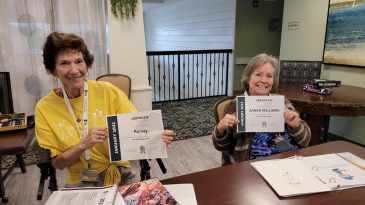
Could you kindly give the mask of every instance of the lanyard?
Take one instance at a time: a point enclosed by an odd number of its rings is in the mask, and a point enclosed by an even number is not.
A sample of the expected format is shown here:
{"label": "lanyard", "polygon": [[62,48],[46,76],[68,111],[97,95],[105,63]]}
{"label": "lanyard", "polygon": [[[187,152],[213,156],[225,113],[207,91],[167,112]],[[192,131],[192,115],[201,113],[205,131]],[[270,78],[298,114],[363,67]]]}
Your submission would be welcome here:
{"label": "lanyard", "polygon": [[[87,81],[84,81],[84,89],[83,96],[84,94],[83,105],[83,124],[82,133],[80,133],[81,127],[80,129],[80,125],[77,120],[73,109],[72,108],[70,101],[66,93],[65,89],[62,89],[63,93],[63,96],[66,106],[70,113],[74,121],[76,129],[78,132],[80,138],[80,142],[84,137],[86,137],[88,133],[88,86]],[[88,149],[86,150],[85,151],[85,157],[88,162],[90,159],[90,150]]]}

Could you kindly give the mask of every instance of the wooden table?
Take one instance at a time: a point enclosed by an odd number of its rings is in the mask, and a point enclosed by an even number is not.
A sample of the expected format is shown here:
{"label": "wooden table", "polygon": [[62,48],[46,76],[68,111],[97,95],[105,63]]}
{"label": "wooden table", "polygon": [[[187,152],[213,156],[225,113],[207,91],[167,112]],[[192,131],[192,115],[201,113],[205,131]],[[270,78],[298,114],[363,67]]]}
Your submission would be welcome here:
{"label": "wooden table", "polygon": [[[232,165],[208,170],[169,179],[163,180],[162,184],[170,184],[193,183],[197,200],[199,205],[211,205],[215,204],[230,205],[294,205],[342,205],[347,204],[354,205],[365,203],[365,187],[354,188],[345,190],[306,195],[285,198],[279,197],[276,193],[249,163],[253,161],[248,161]],[[325,154],[339,152],[351,152],[365,160],[365,148],[345,141],[335,141],[310,147],[291,152],[281,153],[263,159],[285,158],[295,155],[307,156]]]}
{"label": "wooden table", "polygon": [[324,130],[323,136],[325,141],[327,138],[330,116],[365,116],[365,88],[343,85],[337,88],[332,89],[333,93],[327,96],[302,91],[302,84],[287,84],[281,83],[279,86],[278,94],[284,95],[291,101],[294,106],[300,113],[304,113],[304,119],[310,127],[312,132],[312,138],[310,144],[313,145],[321,143],[322,127]]}
{"label": "wooden table", "polygon": [[7,132],[1,132],[0,135],[0,163],[2,159],[2,156],[7,155],[16,155],[17,161],[8,169],[4,175],[0,172],[0,198],[2,198],[2,202],[6,203],[8,200],[5,194],[4,183],[4,182],[8,176],[17,164],[18,164],[20,168],[22,173],[25,173],[26,171],[25,165],[22,156],[23,153],[25,153],[26,149],[30,144],[34,137],[34,130],[32,129],[26,129],[28,130],[23,130]]}

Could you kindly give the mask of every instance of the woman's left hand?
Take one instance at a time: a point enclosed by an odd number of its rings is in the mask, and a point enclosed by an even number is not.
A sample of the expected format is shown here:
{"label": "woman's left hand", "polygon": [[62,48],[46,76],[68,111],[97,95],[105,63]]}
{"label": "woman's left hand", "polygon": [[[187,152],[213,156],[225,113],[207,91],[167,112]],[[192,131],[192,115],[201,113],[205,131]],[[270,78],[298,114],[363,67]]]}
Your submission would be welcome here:
{"label": "woman's left hand", "polygon": [[300,117],[299,119],[299,114],[295,111],[289,109],[285,109],[284,114],[285,123],[289,125],[292,128],[297,128],[299,125]]}
{"label": "woman's left hand", "polygon": [[173,141],[173,137],[175,134],[175,132],[171,130],[164,130],[162,133],[163,137],[162,138],[164,142],[167,146],[167,147],[171,148],[172,147],[171,142]]}

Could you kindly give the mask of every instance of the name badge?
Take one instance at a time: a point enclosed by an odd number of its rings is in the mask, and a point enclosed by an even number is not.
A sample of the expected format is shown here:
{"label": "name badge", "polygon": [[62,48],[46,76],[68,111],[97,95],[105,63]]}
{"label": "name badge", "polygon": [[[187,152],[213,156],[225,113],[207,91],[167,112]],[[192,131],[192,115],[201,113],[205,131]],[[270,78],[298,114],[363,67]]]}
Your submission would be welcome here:
{"label": "name badge", "polygon": [[99,172],[98,174],[97,170],[91,169],[85,169],[84,171],[83,169],[82,176],[82,182],[91,183],[98,183],[98,180],[99,176],[98,178]]}
{"label": "name badge", "polygon": [[284,152],[289,150],[290,149],[290,145],[289,141],[285,139],[279,134],[275,140],[275,142],[277,146],[279,152]]}

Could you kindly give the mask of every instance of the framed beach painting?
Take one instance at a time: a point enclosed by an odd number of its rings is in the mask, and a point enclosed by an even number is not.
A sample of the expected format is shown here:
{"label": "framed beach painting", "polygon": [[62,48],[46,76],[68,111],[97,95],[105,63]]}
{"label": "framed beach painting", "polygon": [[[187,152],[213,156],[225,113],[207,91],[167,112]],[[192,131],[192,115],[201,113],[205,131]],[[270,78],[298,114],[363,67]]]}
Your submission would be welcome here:
{"label": "framed beach painting", "polygon": [[326,35],[323,56],[323,63],[326,64],[347,65],[352,66],[365,67],[365,0],[330,0],[329,4],[327,20]]}

